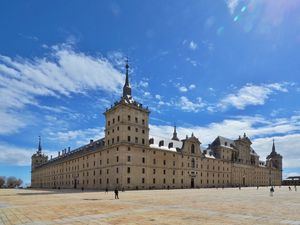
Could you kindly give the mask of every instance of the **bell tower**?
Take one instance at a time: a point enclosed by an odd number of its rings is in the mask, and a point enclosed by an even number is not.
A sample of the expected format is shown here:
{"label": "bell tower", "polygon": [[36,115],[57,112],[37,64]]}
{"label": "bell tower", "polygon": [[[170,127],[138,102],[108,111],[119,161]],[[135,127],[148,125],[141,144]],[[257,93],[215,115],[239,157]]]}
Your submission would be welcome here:
{"label": "bell tower", "polygon": [[128,143],[149,146],[149,114],[150,112],[146,106],[146,108],[140,103],[134,100],[132,96],[132,92],[129,79],[129,69],[128,60],[126,60],[125,71],[126,76],[125,79],[125,83],[123,87],[123,93],[121,99],[117,101],[108,109],[104,113],[106,121],[105,130],[105,145],[109,146],[122,143]]}

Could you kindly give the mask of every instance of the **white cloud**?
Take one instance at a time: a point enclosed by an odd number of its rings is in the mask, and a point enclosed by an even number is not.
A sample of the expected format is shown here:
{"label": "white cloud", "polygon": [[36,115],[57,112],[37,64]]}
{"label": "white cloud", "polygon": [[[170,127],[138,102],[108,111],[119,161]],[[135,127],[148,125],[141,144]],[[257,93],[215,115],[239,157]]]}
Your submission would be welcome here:
{"label": "white cloud", "polygon": [[140,81],[138,86],[142,87],[147,88],[149,84],[147,81]]}
{"label": "white cloud", "polygon": [[227,95],[222,99],[218,105],[220,108],[225,109],[229,107],[230,106],[232,106],[238,109],[245,109],[246,106],[251,105],[263,105],[269,97],[269,96],[277,91],[283,92],[287,92],[288,91],[286,87],[288,85],[285,83],[281,84],[277,83],[272,83],[274,84],[266,84],[258,85],[248,84],[243,87],[236,92],[237,93]]}
{"label": "white cloud", "polygon": [[16,109],[22,109],[28,105],[38,106],[37,96],[51,96],[55,97],[66,96],[70,96],[74,93],[85,93],[90,90],[101,90],[109,93],[116,94],[120,92],[123,81],[121,73],[115,68],[113,64],[103,57],[97,57],[74,51],[72,47],[68,45],[61,45],[50,48],[50,54],[45,57],[36,58],[32,59],[19,57],[11,58],[6,56],[0,55],[0,93],[1,97],[0,108],[0,116],[1,121],[5,120],[6,122],[0,124],[0,134],[10,134],[18,131],[21,127],[25,126],[25,122],[22,118],[22,114],[17,115]]}
{"label": "white cloud", "polygon": [[146,97],[150,97],[151,96],[150,92],[146,92],[148,91],[144,92],[144,96]]}
{"label": "white cloud", "polygon": [[8,164],[9,165],[25,166],[30,165],[31,161],[31,157],[33,153],[33,151],[34,150],[21,148],[3,143],[0,143],[0,161],[2,165]]}
{"label": "white cloud", "polygon": [[98,127],[96,128],[89,128],[85,129],[73,130],[54,132],[49,132],[49,136],[48,139],[54,141],[52,140],[57,141],[64,144],[66,146],[71,146],[75,147],[80,146],[86,144],[88,144],[90,139],[96,140],[101,138],[104,137],[104,128],[102,127]]}
{"label": "white cloud", "polygon": [[189,44],[189,48],[192,50],[196,50],[198,46],[197,43],[196,43],[193,41],[192,40]]}
{"label": "white cloud", "polygon": [[162,98],[160,95],[156,94],[155,97],[156,99],[161,100]]}
{"label": "white cloud", "polygon": [[227,5],[227,6],[231,14],[234,14],[235,10],[239,3],[239,0],[228,0],[226,1]]}
{"label": "white cloud", "polygon": [[181,86],[180,88],[179,86],[179,91],[182,92],[187,92],[188,90],[185,86]]}
{"label": "white cloud", "polygon": [[189,87],[189,90],[195,89],[196,87],[196,85],[195,84],[191,84]]}
{"label": "white cloud", "polygon": [[189,112],[197,112],[206,105],[203,103],[201,98],[197,98],[197,101],[195,102],[190,101],[187,97],[183,96],[181,96],[178,103],[175,104],[184,111]]}

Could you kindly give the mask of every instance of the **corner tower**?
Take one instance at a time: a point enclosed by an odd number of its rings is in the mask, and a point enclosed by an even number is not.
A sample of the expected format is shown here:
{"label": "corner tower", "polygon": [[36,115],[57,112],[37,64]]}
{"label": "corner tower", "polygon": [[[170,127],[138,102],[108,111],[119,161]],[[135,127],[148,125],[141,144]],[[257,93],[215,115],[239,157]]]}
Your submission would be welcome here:
{"label": "corner tower", "polygon": [[267,156],[266,160],[267,158],[267,165],[268,167],[272,167],[277,169],[282,170],[282,156],[276,152],[275,143],[274,138],[273,141],[272,149],[271,153]]}
{"label": "corner tower", "polygon": [[36,167],[41,165],[47,162],[48,160],[48,156],[44,155],[42,152],[41,138],[39,135],[39,139],[37,151],[36,153],[32,155],[31,160],[31,170],[34,170]]}
{"label": "corner tower", "polygon": [[141,104],[134,100],[132,96],[132,92],[129,79],[129,68],[128,61],[126,61],[126,67],[125,65],[126,73],[125,83],[123,87],[123,93],[121,99],[117,101],[108,109],[104,113],[106,121],[105,128],[105,145],[108,146],[124,143],[128,144],[149,145],[149,115],[150,111]]}

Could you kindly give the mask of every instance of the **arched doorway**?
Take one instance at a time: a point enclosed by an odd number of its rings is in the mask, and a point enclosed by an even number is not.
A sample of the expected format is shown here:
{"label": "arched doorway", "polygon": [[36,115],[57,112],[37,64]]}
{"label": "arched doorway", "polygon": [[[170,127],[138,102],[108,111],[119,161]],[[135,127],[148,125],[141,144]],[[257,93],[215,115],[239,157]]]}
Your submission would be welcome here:
{"label": "arched doorway", "polygon": [[194,188],[194,178],[191,178],[191,188]]}

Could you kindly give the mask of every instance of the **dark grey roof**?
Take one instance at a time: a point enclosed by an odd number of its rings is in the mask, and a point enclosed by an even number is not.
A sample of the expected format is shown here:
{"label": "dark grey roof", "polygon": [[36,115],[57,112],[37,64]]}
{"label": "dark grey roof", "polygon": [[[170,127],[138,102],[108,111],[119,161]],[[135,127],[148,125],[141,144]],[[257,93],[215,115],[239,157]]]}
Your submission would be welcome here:
{"label": "dark grey roof", "polygon": [[219,146],[234,147],[235,145],[235,144],[234,140],[229,139],[221,136],[218,136],[211,144],[212,148],[214,146]]}

